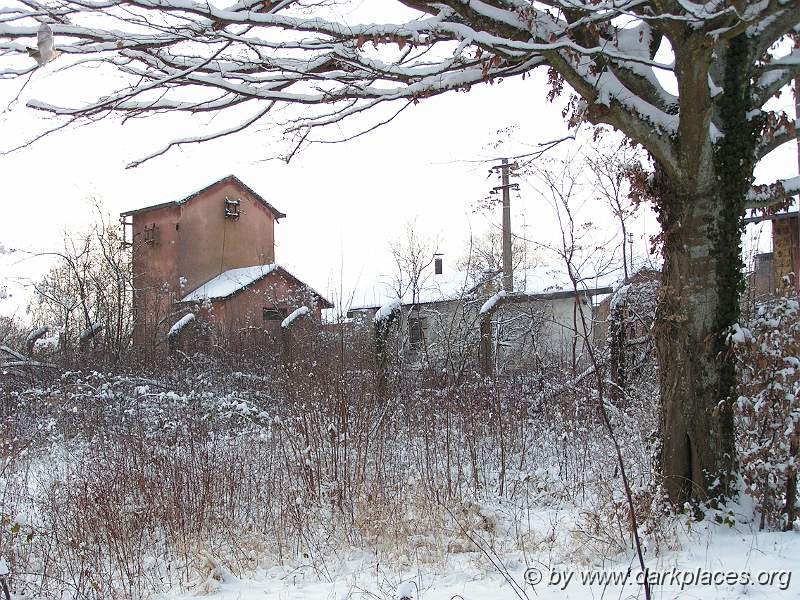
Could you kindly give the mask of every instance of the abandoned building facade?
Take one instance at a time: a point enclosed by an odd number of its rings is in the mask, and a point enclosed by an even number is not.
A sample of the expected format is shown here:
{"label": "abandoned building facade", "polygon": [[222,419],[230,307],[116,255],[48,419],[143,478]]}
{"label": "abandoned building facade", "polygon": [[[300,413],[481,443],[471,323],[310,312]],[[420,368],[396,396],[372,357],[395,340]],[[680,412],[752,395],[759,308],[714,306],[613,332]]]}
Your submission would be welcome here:
{"label": "abandoned building facade", "polygon": [[302,307],[319,320],[322,309],[332,307],[331,303],[275,262],[275,224],[285,215],[232,174],[178,201],[167,202],[121,213],[127,241],[132,247],[134,327],[134,344],[142,349],[160,346],[168,339],[181,333],[179,323],[188,325],[194,318],[184,318],[191,313],[200,322],[211,325],[215,335],[232,339],[247,334],[278,334],[282,321]]}
{"label": "abandoned building facade", "polygon": [[501,291],[502,271],[474,277],[462,272],[443,273],[440,263],[421,274],[415,289],[397,289],[387,284],[373,294],[374,301],[351,307],[347,315],[357,323],[368,326],[378,332],[384,327],[390,332],[390,343],[405,365],[412,368],[430,367],[456,378],[466,372],[478,370],[487,375],[511,374],[554,362],[581,364],[585,359],[585,344],[590,342],[593,334],[594,298],[611,292],[612,288],[604,287],[581,290],[534,291],[536,287],[523,285],[534,273],[518,272],[516,278],[524,283],[508,293]]}
{"label": "abandoned building facade", "polygon": [[762,300],[777,293],[785,293],[787,285],[796,292],[800,292],[800,282],[797,276],[800,271],[800,215],[796,212],[782,212],[772,215],[762,215],[749,217],[744,220],[746,225],[761,223],[765,221],[771,221],[771,233],[772,251],[759,253],[753,257],[752,269],[748,276],[749,291],[755,301]]}

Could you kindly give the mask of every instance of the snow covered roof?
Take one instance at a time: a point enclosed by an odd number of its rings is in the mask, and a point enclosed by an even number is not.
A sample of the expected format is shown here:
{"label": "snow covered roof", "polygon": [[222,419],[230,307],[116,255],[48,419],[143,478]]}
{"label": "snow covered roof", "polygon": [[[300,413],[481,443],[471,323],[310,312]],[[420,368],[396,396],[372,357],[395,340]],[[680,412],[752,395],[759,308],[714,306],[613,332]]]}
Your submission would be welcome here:
{"label": "snow covered roof", "polygon": [[234,175],[229,175],[208,185],[177,201],[170,201],[120,213],[122,217],[130,216],[171,206],[179,206],[187,203],[196,197],[216,186],[226,183],[233,183],[251,195],[274,215],[276,221],[287,216],[278,210],[251,188]]}
{"label": "snow covered roof", "polygon": [[196,302],[208,299],[215,299],[226,298],[238,291],[261,279],[273,271],[278,265],[271,264],[231,269],[222,273],[208,281],[182,298],[181,302]]}
{"label": "snow covered roof", "polygon": [[[350,310],[365,310],[379,308],[399,299],[403,305],[431,303],[465,298],[486,296],[482,289],[485,284],[493,283],[495,291],[502,281],[502,272],[487,273],[477,277],[462,271],[452,271],[442,274],[423,274],[415,297],[413,290],[410,285],[406,284],[401,298],[396,285],[387,280],[356,292]],[[572,295],[572,286],[562,269],[543,267],[514,271],[514,295],[527,296],[555,297]],[[613,285],[617,276],[606,276],[582,282],[581,288],[592,290]]]}
{"label": "snow covered roof", "polygon": [[201,302],[207,300],[225,299],[242,290],[274,272],[280,272],[318,297],[323,308],[330,308],[334,307],[329,301],[278,264],[269,264],[231,269],[220,274],[200,286],[182,298],[180,302]]}

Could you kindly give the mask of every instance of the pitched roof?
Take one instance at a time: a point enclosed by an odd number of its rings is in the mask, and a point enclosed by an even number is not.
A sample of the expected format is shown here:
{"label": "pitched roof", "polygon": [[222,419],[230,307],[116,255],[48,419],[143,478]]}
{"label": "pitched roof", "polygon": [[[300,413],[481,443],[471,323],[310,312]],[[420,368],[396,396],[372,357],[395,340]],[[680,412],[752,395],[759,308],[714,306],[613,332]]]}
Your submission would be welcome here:
{"label": "pitched roof", "polygon": [[232,269],[226,271],[206,282],[182,298],[180,302],[201,302],[205,300],[221,300],[226,299],[242,291],[251,285],[275,272],[279,272],[299,285],[307,289],[318,298],[323,308],[333,308],[333,304],[317,292],[279,265],[273,263]]}
{"label": "pitched roof", "polygon": [[234,175],[228,175],[181,199],[176,201],[171,201],[119,213],[123,217],[130,216],[147,212],[171,206],[177,206],[185,204],[214,187],[224,183],[233,183],[250,194],[260,203],[272,213],[277,221],[287,215],[278,210],[251,188]]}

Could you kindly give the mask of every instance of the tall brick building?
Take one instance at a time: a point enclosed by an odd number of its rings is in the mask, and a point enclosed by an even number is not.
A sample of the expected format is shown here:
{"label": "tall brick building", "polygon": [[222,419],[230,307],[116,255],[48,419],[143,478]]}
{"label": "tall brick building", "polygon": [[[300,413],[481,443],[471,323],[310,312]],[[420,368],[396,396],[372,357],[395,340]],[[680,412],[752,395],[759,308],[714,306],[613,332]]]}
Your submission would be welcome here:
{"label": "tall brick building", "polygon": [[331,303],[275,262],[275,224],[285,215],[232,174],[180,200],[163,203],[121,213],[127,239],[132,245],[135,326],[134,343],[139,347],[158,346],[177,319],[190,312],[209,320],[218,334],[237,335],[243,331],[274,330],[286,316],[301,306],[306,306],[319,317],[322,309],[332,307]]}

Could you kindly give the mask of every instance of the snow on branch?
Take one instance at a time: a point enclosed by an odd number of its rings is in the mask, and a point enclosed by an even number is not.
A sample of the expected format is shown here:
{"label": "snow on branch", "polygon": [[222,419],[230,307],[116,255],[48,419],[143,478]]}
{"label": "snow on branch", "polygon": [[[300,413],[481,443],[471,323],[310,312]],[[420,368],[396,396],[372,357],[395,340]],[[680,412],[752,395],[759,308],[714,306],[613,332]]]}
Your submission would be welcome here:
{"label": "snow on branch", "polygon": [[391,299],[386,302],[379,308],[374,317],[374,322],[382,322],[390,318],[393,314],[401,309],[401,300],[396,298],[395,299]]}
{"label": "snow on branch", "polygon": [[0,346],[0,352],[7,354],[18,360],[27,362],[28,358],[6,346]]}
{"label": "snow on branch", "polygon": [[[678,160],[672,140],[686,124],[689,106],[664,89],[656,72],[674,73],[676,66],[655,59],[662,39],[673,35],[676,22],[718,43],[745,30],[765,43],[764,52],[798,24],[797,2],[750,2],[740,14],[724,3],[671,0],[668,8],[653,9],[645,0],[506,0],[399,0],[417,13],[402,21],[386,23],[352,22],[327,18],[352,12],[333,10],[339,1],[306,4],[291,0],[275,3],[239,0],[225,8],[200,0],[11,0],[15,9],[0,21],[0,78],[21,78],[34,69],[27,51],[36,40],[36,21],[45,13],[51,17],[56,50],[63,54],[46,68],[114,74],[108,78],[94,77],[99,82],[92,100],[83,105],[65,106],[55,90],[52,97],[32,99],[27,106],[63,117],[66,123],[90,121],[112,113],[127,118],[163,112],[218,113],[250,104],[250,113],[236,113],[237,121],[209,134],[176,139],[129,166],[135,166],[182,144],[198,143],[245,131],[285,105],[303,106],[277,125],[292,135],[288,158],[302,145],[319,140],[309,137],[309,131],[332,126],[386,103],[408,104],[451,91],[466,91],[475,85],[513,76],[524,76],[541,66],[548,66],[580,96],[584,103],[573,117],[614,126],[645,147],[667,168]],[[796,51],[772,62],[756,51],[752,71],[767,97],[786,84],[786,75],[797,67]],[[703,124],[713,112],[712,99],[720,95],[720,82],[709,81],[707,90],[701,73],[698,93],[685,102],[704,104],[696,119]],[[363,134],[381,124],[357,125]],[[719,134],[712,125],[707,134],[712,142]],[[105,83],[119,81],[109,94]],[[30,137],[35,140],[57,129]],[[552,83],[560,92],[561,80]]]}
{"label": "snow on branch", "polygon": [[[581,12],[581,4],[586,6],[584,22],[578,26],[529,2],[501,4],[473,2],[451,9],[437,2],[414,2],[420,16],[398,23],[352,23],[331,21],[295,8],[295,1],[269,5],[243,0],[225,8],[191,0],[65,0],[50,9],[69,15],[69,20],[51,24],[62,69],[81,68],[88,61],[130,77],[118,90],[85,105],[69,107],[40,98],[29,101],[28,106],[78,121],[110,113],[135,116],[159,111],[218,112],[246,102],[268,103],[269,108],[253,111],[254,116],[213,134],[176,140],[130,165],[137,165],[180,144],[197,143],[239,132],[256,123],[275,103],[326,106],[332,110],[307,110],[286,128],[294,131],[330,125],[381,103],[401,100],[408,102],[510,76],[521,75],[550,62],[550,56],[569,62],[576,56],[608,60],[648,80],[647,90],[659,89],[648,99],[660,107],[671,100],[659,85],[652,70],[671,70],[671,66],[657,62],[650,50],[649,25],[636,32],[619,30],[620,42],[610,44],[599,38],[576,35],[572,29],[606,23],[639,5],[639,0],[620,3],[557,0],[555,4]],[[37,30],[29,19],[41,13],[23,5],[6,21],[0,23],[0,47],[11,57],[27,54],[26,40],[32,42]],[[0,60],[0,68],[8,77],[31,70],[23,58],[18,68],[3,69],[6,58]],[[96,15],[100,12],[121,29],[103,29]],[[186,91],[194,91],[196,99],[188,101]],[[142,14],[134,20],[130,8]]]}
{"label": "snow on branch", "polygon": [[758,208],[763,208],[783,202],[788,198],[800,193],[800,176],[778,181],[772,184],[753,186],[748,195],[747,209]]}
{"label": "snow on branch", "polygon": [[81,332],[79,336],[80,341],[85,341],[94,337],[101,331],[103,330],[104,326],[103,322],[98,322],[92,324]]}
{"label": "snow on branch", "polygon": [[43,336],[50,331],[49,326],[42,326],[37,328],[30,332],[26,338],[26,344],[33,344],[37,340]]}

